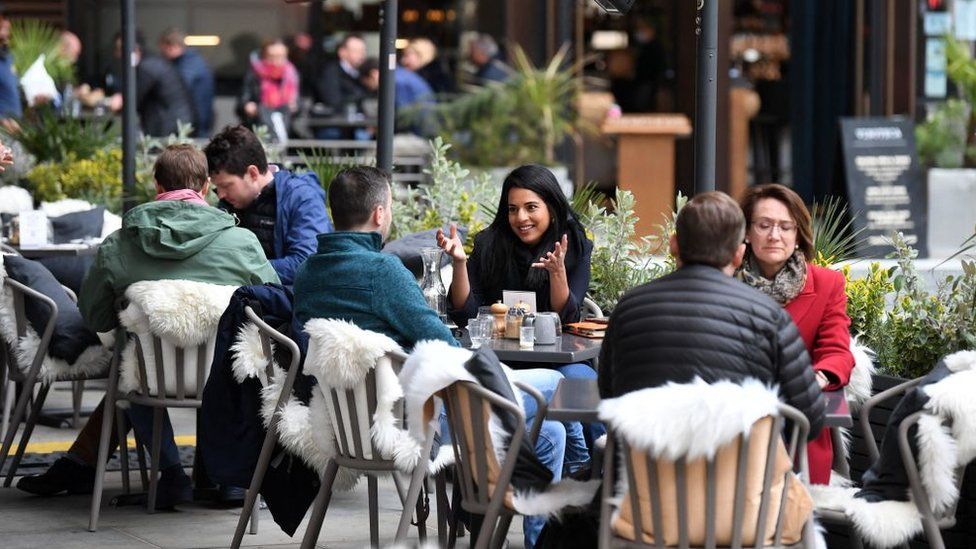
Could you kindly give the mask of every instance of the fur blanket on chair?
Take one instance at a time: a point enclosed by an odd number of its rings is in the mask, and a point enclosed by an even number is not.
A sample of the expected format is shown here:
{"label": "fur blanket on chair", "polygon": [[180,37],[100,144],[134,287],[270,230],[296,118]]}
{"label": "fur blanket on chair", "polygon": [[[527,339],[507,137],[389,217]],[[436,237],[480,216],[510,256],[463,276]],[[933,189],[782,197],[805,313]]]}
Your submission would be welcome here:
{"label": "fur blanket on chair", "polygon": [[[157,386],[153,362],[154,351],[150,343],[152,335],[157,335],[168,345],[178,348],[194,347],[208,342],[207,353],[212,358],[214,341],[219,320],[237,287],[182,280],[158,280],[138,282],[131,285],[124,291],[129,304],[119,315],[120,323],[123,328],[140,338],[147,369],[148,384],[152,390]],[[133,341],[129,341],[124,349],[120,366],[119,387],[121,391],[133,391],[139,389],[140,385],[136,347]],[[194,389],[202,395],[203,387]],[[195,384],[195,380],[188,380],[187,384]]]}
{"label": "fur blanket on chair", "polygon": [[[370,370],[375,370],[377,393],[377,409],[370,435],[374,444],[384,458],[392,459],[399,465],[415,452],[413,442],[401,428],[393,412],[393,405],[402,398],[402,391],[387,353],[401,350],[390,337],[360,329],[350,322],[330,319],[311,319],[304,328],[309,338],[303,372],[316,378],[319,387],[313,388],[311,399],[307,405],[293,395],[288,399],[279,417],[279,439],[282,446],[320,474],[324,474],[329,459],[336,454],[335,432],[326,403],[323,388],[347,389],[360,385]],[[248,322],[241,327],[232,350],[234,354],[233,373],[238,383],[248,378],[263,379],[262,367],[267,361],[257,327]],[[274,383],[261,389],[261,414],[265,427],[269,426],[286,372],[274,363]],[[335,483],[336,490],[348,490],[355,486],[359,474],[341,467]]]}
{"label": "fur blanket on chair", "polygon": [[[43,359],[38,381],[49,383],[63,379],[71,379],[103,375],[107,370],[112,357],[112,348],[99,345],[92,345],[85,349],[74,362],[69,363],[65,360],[47,354]],[[18,364],[23,368],[29,368],[37,353],[42,339],[33,326],[28,325],[24,336],[18,338],[13,291],[5,286],[0,294],[0,332],[5,342],[16,354]],[[7,271],[0,262],[0,286],[7,277]]]}
{"label": "fur blanket on chair", "polygon": [[[439,420],[443,402],[438,392],[459,381],[480,382],[464,367],[473,354],[470,350],[453,347],[442,341],[424,341],[417,344],[405,363],[400,375],[400,383],[403,388],[406,416],[409,420],[409,432],[414,444],[413,460],[421,460],[420,449],[430,429],[439,429]],[[550,484],[544,491],[515,491],[512,498],[512,508],[522,515],[556,515],[566,507],[581,507],[590,503],[599,487],[600,481],[581,482],[570,479],[565,479],[559,482]],[[488,427],[490,437],[497,461],[503,463],[511,435],[503,429],[498,417],[492,414]],[[428,468],[432,473],[454,462],[453,450],[449,445],[444,445]],[[519,405],[522,406],[520,392],[511,381],[511,371],[506,365],[501,365]]]}
{"label": "fur blanket on chair", "polygon": [[[921,409],[929,413],[918,421],[915,441],[917,446],[917,460],[921,481],[928,497],[928,504],[936,516],[953,509],[959,497],[956,469],[976,460],[976,401],[971,397],[976,391],[976,351],[963,351],[944,357],[943,362],[951,374],[940,380],[918,388],[928,398]],[[845,482],[830,486],[815,487],[812,493],[818,508],[843,511],[853,524],[859,535],[874,547],[883,548],[898,546],[922,532],[921,517],[913,501],[889,501],[871,502],[853,496],[858,491]]]}

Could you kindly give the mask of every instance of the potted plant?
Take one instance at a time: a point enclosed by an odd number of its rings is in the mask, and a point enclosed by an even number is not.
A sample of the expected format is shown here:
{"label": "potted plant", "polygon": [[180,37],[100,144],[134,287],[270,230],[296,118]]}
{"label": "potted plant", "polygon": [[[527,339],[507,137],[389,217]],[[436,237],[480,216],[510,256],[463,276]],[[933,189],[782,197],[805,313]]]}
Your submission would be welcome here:
{"label": "potted plant", "polygon": [[575,106],[576,92],[575,76],[580,64],[566,65],[568,48],[564,47],[542,68],[534,66],[522,49],[516,45],[513,49],[514,70],[510,80],[500,83],[493,83],[438,106],[434,111],[443,139],[453,143],[456,156],[464,165],[484,169],[499,183],[512,167],[528,163],[540,163],[552,167],[568,196],[573,188],[564,167],[555,167],[555,148],[582,127]]}

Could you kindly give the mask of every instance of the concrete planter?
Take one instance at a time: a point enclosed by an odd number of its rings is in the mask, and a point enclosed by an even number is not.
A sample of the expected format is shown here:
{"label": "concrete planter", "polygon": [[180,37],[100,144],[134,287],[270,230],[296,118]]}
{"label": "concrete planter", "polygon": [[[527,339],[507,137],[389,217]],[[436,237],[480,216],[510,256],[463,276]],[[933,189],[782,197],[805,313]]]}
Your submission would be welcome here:
{"label": "concrete planter", "polygon": [[928,246],[930,257],[937,258],[948,257],[957,251],[961,243],[976,230],[976,169],[953,169],[933,168],[928,171]]}

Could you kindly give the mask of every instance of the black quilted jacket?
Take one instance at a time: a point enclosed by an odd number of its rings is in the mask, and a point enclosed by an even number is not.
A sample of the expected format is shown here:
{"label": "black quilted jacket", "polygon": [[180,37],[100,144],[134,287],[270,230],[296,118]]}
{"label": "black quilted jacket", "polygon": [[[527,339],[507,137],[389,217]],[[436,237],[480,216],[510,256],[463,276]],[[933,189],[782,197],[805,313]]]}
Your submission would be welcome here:
{"label": "black quilted jacket", "polygon": [[618,396],[635,390],[662,385],[668,382],[688,382],[697,376],[708,382],[723,380],[739,381],[750,377],[779,386],[781,399],[806,415],[810,422],[810,439],[818,437],[823,424],[825,404],[803,342],[788,313],[769,297],[709,266],[690,265],[679,269],[672,274],[633,289],[623,296],[611,317],[599,364],[599,384],[602,397]]}

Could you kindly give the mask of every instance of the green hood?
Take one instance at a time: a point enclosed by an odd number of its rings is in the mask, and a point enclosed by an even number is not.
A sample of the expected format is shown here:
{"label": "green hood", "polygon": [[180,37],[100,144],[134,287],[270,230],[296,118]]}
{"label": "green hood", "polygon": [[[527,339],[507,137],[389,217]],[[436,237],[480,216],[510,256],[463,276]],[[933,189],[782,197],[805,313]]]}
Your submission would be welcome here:
{"label": "green hood", "polygon": [[129,211],[123,218],[123,230],[131,240],[148,255],[156,258],[176,260],[185,259],[194,255],[205,248],[223,232],[235,227],[235,218],[216,208],[176,201],[160,201],[141,205]]}

